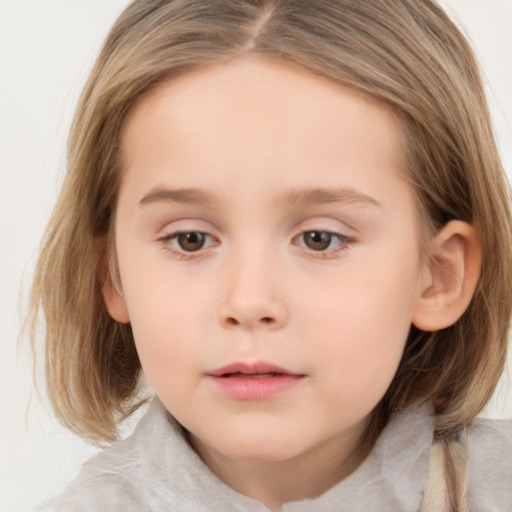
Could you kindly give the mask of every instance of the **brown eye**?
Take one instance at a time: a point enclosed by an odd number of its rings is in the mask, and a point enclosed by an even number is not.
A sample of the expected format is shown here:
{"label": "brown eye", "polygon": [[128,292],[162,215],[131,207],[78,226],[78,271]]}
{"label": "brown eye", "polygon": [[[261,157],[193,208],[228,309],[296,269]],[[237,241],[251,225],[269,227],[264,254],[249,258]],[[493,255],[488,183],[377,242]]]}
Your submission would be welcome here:
{"label": "brown eye", "polygon": [[324,231],[308,231],[303,234],[304,245],[310,249],[317,251],[323,251],[327,249],[330,245],[335,235],[331,233]]}
{"label": "brown eye", "polygon": [[176,242],[181,250],[188,252],[193,252],[202,249],[205,244],[206,237],[204,233],[196,232],[187,232],[183,233],[176,234]]}

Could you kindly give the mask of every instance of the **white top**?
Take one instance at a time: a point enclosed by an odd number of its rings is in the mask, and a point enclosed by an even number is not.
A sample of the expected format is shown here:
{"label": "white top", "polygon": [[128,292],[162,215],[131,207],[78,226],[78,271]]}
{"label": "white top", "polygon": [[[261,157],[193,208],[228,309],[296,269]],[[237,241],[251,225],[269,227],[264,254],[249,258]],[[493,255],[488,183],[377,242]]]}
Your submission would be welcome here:
{"label": "white top", "polygon": [[[258,501],[238,493],[218,479],[201,460],[188,444],[179,425],[156,397],[131,436],[96,455],[84,464],[77,478],[60,497],[39,510],[49,512],[141,512],[145,511],[186,512],[268,512],[268,508]],[[285,504],[280,512],[419,512],[432,442],[432,421],[427,404],[414,404],[392,420],[382,433],[370,455],[356,471],[319,497]],[[512,512],[512,420],[478,420],[468,429],[469,451],[467,482],[469,511],[474,512]]]}

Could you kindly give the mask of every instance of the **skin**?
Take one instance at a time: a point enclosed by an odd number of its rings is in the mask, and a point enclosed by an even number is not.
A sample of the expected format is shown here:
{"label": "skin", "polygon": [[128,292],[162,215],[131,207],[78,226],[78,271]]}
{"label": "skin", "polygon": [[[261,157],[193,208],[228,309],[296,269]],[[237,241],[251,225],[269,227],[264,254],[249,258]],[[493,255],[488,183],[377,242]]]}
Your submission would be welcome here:
{"label": "skin", "polygon": [[[362,94],[290,66],[251,57],[194,71],[159,86],[137,104],[126,123],[122,140],[123,173],[116,212],[116,244],[121,290],[107,285],[104,298],[111,315],[120,322],[130,322],[144,373],[164,405],[190,433],[190,442],[209,467],[225,482],[240,492],[258,499],[275,511],[285,502],[318,495],[351,473],[362,460],[354,451],[368,417],[389,386],[401,358],[410,325],[414,322],[437,328],[435,312],[442,306],[443,293],[460,275],[467,295],[475,287],[453,269],[457,265],[478,270],[469,259],[463,223],[453,225],[438,245],[449,247],[450,279],[432,269],[421,256],[415,195],[400,173],[402,151],[397,121],[386,108]],[[225,395],[206,374],[213,370],[237,362],[271,362],[303,376],[295,387],[267,400],[238,400]],[[204,246],[181,244],[175,232],[204,233]],[[328,248],[311,248],[311,231],[322,232]],[[183,193],[184,189],[197,189],[199,193]],[[464,310],[462,302],[455,316]]]}

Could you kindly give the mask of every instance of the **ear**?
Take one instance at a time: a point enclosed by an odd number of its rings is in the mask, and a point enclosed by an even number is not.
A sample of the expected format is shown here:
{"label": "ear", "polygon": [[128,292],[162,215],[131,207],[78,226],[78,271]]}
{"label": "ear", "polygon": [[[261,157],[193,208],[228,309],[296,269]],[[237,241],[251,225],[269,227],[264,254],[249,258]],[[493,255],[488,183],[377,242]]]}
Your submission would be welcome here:
{"label": "ear", "polygon": [[413,314],[412,322],[418,329],[426,331],[434,331],[445,328],[455,323],[467,309],[477,285],[480,274],[482,259],[482,250],[481,241],[478,230],[470,224],[462,221],[455,220],[447,223],[434,240],[430,256],[425,263],[423,275],[416,304]]}
{"label": "ear", "polygon": [[112,275],[113,270],[117,272],[115,265],[110,264],[110,260],[114,258],[114,255],[109,254],[112,249],[109,249],[105,237],[97,237],[94,241],[94,248],[98,257],[98,279],[102,292],[103,298],[107,311],[114,320],[120,323],[129,323],[130,319],[124,298],[120,288],[119,279],[114,279]]}

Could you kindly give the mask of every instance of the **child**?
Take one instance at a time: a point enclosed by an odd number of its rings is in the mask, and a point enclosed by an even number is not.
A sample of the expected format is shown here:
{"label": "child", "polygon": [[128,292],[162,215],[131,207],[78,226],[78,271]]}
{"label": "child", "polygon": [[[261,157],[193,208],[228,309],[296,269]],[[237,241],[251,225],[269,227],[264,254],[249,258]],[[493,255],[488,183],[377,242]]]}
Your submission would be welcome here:
{"label": "child", "polygon": [[134,433],[88,461],[75,482],[46,509],[57,511],[388,511],[507,511],[512,509],[512,427],[510,422],[474,420],[492,394],[504,365],[512,300],[509,191],[494,142],[480,77],[469,45],[438,5],[430,0],[318,0],[134,0],[118,19],[105,43],[79,104],[70,140],[68,174],[46,236],[33,289],[34,318],[40,306],[46,319],[46,364],[49,393],[57,415],[71,430],[98,444],[115,441],[119,422],[139,406],[138,389],[146,378],[156,395]]}

